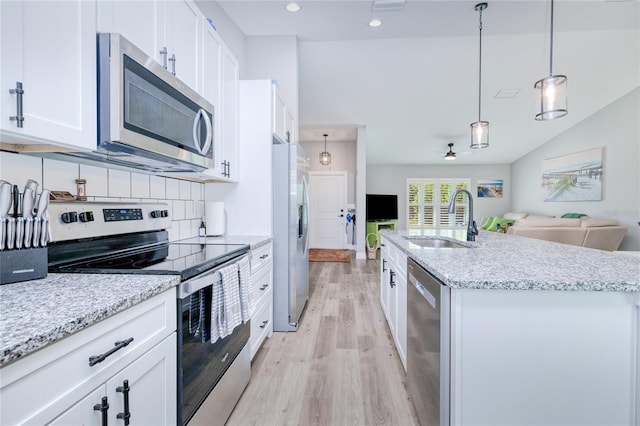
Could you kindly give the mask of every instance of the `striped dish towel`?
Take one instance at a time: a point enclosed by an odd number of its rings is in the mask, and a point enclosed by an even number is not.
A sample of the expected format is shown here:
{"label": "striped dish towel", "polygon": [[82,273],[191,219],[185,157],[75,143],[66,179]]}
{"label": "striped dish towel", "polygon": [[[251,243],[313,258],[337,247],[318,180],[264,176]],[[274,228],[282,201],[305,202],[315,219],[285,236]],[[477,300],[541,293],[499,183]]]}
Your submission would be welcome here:
{"label": "striped dish towel", "polygon": [[250,320],[254,310],[251,276],[249,257],[245,257],[238,262],[239,274],[239,283],[241,314],[243,324]]}
{"label": "striped dish towel", "polygon": [[212,330],[215,321],[220,339],[231,334],[234,328],[242,323],[240,302],[239,287],[238,265],[235,263],[219,270],[220,278],[221,276],[220,284],[213,287],[218,287],[220,294],[216,297],[212,297],[212,304],[217,303],[215,311],[212,309],[211,316]]}

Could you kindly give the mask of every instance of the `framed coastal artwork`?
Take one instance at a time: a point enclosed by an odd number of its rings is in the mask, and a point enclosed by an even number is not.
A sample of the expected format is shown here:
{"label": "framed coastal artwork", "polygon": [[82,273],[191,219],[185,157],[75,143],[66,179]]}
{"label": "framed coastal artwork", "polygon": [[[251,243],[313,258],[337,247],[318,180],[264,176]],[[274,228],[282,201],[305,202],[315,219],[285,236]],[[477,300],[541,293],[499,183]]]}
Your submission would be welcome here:
{"label": "framed coastal artwork", "polygon": [[493,198],[503,198],[503,179],[495,179],[493,180],[478,180],[477,189],[477,197],[480,198],[484,197]]}
{"label": "framed coastal artwork", "polygon": [[597,148],[568,155],[544,160],[542,164],[542,187],[545,202],[580,201],[598,201],[602,199],[603,148]]}

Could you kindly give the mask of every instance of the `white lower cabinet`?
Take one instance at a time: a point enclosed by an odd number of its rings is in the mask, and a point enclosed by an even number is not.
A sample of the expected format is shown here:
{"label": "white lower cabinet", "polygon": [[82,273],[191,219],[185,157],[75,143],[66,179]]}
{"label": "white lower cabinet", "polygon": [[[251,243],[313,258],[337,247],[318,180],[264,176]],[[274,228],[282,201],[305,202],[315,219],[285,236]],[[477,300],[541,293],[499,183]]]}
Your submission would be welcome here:
{"label": "white lower cabinet", "polygon": [[[118,412],[125,416],[125,392],[119,392],[117,388],[128,386],[128,409],[132,424],[173,424],[176,420],[176,373],[176,303],[175,288],[162,293],[67,337],[0,369],[0,399],[2,406],[0,413],[0,424],[46,424],[71,425],[81,424],[98,425],[105,424],[100,409],[103,398],[109,407],[105,417],[109,424],[125,424],[118,417]],[[91,362],[92,357],[100,357],[101,361]]]}
{"label": "white lower cabinet", "polygon": [[406,269],[407,256],[384,238],[381,238],[382,245],[381,252],[381,267],[380,271],[381,295],[381,305],[403,366],[406,372],[407,336],[407,292]]}
{"label": "white lower cabinet", "polygon": [[251,269],[252,291],[254,303],[254,312],[251,319],[250,342],[250,354],[252,360],[266,338],[271,336],[273,332],[273,273],[272,250],[272,243],[269,244],[251,251]]}

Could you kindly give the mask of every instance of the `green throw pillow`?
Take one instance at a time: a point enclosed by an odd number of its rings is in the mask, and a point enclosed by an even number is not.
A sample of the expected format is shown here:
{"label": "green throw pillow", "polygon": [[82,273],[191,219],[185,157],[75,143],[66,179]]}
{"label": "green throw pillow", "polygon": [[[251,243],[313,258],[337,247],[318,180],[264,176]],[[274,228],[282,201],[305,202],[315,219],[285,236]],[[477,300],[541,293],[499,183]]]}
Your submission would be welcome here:
{"label": "green throw pillow", "polygon": [[502,224],[508,224],[508,226],[512,226],[515,222],[515,220],[498,217],[494,217],[490,226],[487,230],[494,232],[497,232]]}
{"label": "green throw pillow", "polygon": [[579,218],[584,216],[588,216],[586,214],[576,213],[567,213],[563,215],[562,214],[561,218]]}
{"label": "green throw pillow", "polygon": [[488,217],[485,221],[481,226],[482,229],[487,230],[491,224],[494,218],[495,217]]}

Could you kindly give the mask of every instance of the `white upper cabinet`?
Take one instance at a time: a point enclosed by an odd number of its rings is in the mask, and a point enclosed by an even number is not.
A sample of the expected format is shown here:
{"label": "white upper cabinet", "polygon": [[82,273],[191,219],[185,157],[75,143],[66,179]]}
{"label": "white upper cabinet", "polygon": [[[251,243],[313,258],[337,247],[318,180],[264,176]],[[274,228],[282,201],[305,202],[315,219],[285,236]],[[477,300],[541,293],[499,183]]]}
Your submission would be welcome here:
{"label": "white upper cabinet", "polygon": [[167,48],[167,55],[168,69],[190,87],[199,92],[198,81],[199,72],[198,68],[199,48],[203,21],[201,13],[193,1],[189,0],[166,0],[165,5],[165,26],[164,41]]}
{"label": "white upper cabinet", "polygon": [[77,0],[61,2],[39,1],[0,1],[0,8],[0,85],[1,101],[0,138],[3,142],[24,144],[35,143],[53,144],[75,149],[85,150],[94,149],[96,145],[96,2]]}
{"label": "white upper cabinet", "polygon": [[223,176],[229,179],[237,180],[238,171],[237,156],[237,148],[239,137],[239,64],[237,60],[229,50],[225,47],[222,52],[221,81],[221,140],[220,138],[221,154],[220,161],[226,163],[223,167]]}
{"label": "white upper cabinet", "polygon": [[282,143],[295,143],[295,135],[294,131],[295,123],[294,115],[292,110],[288,108],[278,93],[277,86],[273,84],[274,96],[272,132]]}
{"label": "white upper cabinet", "polygon": [[202,16],[194,2],[189,0],[156,0],[128,2],[115,0],[102,0],[98,2],[99,11],[98,18],[100,32],[116,32],[121,34],[139,48],[179,78],[190,87],[198,91],[198,76],[199,71],[197,66],[201,36]]}

